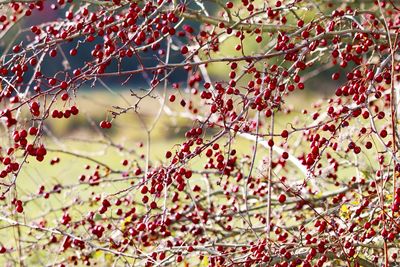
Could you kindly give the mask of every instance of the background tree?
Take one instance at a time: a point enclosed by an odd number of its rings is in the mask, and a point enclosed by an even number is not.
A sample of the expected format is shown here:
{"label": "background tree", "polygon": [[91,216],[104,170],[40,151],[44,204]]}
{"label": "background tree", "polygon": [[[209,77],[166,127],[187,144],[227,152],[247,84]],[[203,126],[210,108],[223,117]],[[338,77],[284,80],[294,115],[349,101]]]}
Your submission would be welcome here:
{"label": "background tree", "polygon": [[[104,265],[125,266],[204,265],[219,266],[398,266],[400,188],[396,178],[400,172],[398,119],[400,65],[398,61],[400,10],[395,1],[307,1],[303,0],[273,1],[190,1],[60,0],[56,1],[0,0],[0,114],[2,126],[0,160],[0,249],[2,266],[35,266]],[[175,132],[160,131],[158,135],[169,135],[173,141],[154,145],[156,130],[166,120],[176,127]],[[93,87],[109,92],[103,107],[95,107],[79,102],[83,96],[93,102],[100,101]],[[73,126],[69,136],[57,134],[57,128],[69,123]],[[136,148],[128,137],[133,129],[140,134],[133,139],[142,140]],[[307,96],[301,91],[311,87]],[[321,98],[321,89],[328,97]],[[311,98],[320,98],[313,104]]]}

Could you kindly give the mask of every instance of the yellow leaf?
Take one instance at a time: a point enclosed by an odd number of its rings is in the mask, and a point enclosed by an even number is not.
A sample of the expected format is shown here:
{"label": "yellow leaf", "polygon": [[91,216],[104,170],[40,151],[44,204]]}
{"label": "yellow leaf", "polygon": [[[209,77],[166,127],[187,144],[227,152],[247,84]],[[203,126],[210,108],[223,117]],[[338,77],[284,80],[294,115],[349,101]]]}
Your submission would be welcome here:
{"label": "yellow leaf", "polygon": [[208,256],[204,256],[203,260],[200,262],[199,266],[201,267],[205,267],[209,266],[209,263]]}
{"label": "yellow leaf", "polygon": [[350,202],[352,205],[356,206],[360,204],[360,199],[358,194],[356,195],[355,196],[354,200]]}
{"label": "yellow leaf", "polygon": [[93,254],[93,258],[99,258],[103,256],[104,254],[104,252],[99,250],[97,252],[96,250]]}
{"label": "yellow leaf", "polygon": [[121,226],[120,226],[122,231],[126,230],[125,229],[125,226],[132,221],[132,216],[127,216],[129,217],[125,218],[125,220],[121,222]]}
{"label": "yellow leaf", "polygon": [[104,255],[106,261],[109,265],[110,266],[114,261],[114,256],[111,254],[108,253]]}
{"label": "yellow leaf", "polygon": [[317,192],[319,193],[315,194],[315,198],[317,199],[323,196],[323,193],[321,192]]}
{"label": "yellow leaf", "polygon": [[342,211],[340,212],[347,213],[348,212],[348,208],[347,205],[344,204],[342,205],[340,210]]}
{"label": "yellow leaf", "polygon": [[343,204],[340,209],[340,215],[342,218],[349,219],[350,217],[349,209],[348,208],[346,204]]}

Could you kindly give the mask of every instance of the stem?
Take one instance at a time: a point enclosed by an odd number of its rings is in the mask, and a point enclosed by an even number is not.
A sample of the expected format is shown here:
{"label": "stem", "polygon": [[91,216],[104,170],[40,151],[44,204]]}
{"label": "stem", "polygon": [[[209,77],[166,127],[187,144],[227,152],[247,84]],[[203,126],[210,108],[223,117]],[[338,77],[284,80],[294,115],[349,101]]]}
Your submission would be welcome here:
{"label": "stem", "polygon": [[[268,190],[267,207],[268,205],[267,212],[267,237],[269,250],[271,253],[271,243],[270,239],[271,225],[271,211],[272,183],[272,162],[273,150],[272,146],[270,146],[269,151],[269,156],[268,177]],[[271,120],[270,129],[271,140],[273,140],[274,126],[274,111],[273,111],[271,116]]]}

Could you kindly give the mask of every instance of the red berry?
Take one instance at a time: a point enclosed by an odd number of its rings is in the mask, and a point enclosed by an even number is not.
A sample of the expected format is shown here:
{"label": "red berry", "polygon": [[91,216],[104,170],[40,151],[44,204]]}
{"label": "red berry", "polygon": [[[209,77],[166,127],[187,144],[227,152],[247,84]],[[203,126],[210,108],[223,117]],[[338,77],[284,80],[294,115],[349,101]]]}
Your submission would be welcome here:
{"label": "red berry", "polygon": [[53,86],[57,83],[57,80],[53,78],[49,79],[49,83],[52,87]]}
{"label": "red berry", "polygon": [[150,203],[150,208],[152,209],[156,209],[157,207],[157,203],[154,201]]}
{"label": "red berry", "polygon": [[58,52],[54,49],[52,49],[49,53],[50,57],[56,57],[57,53]]}
{"label": "red berry", "polygon": [[333,74],[332,75],[332,80],[338,80],[340,76],[340,74],[339,73],[335,73]]}
{"label": "red berry", "polygon": [[68,83],[64,81],[62,83],[61,81],[60,88],[64,90],[68,88]]}
{"label": "red berry", "polygon": [[77,54],[77,49],[73,48],[74,49],[71,49],[69,53],[70,53],[71,56],[76,56]]}
{"label": "red berry", "polygon": [[13,48],[13,52],[16,53],[20,52],[21,48],[19,45],[15,45]]}
{"label": "red berry", "polygon": [[57,110],[53,110],[52,113],[52,118],[58,118],[58,115],[59,111]]}
{"label": "red berry", "polygon": [[280,194],[278,198],[278,200],[280,203],[284,203],[286,200],[286,195],[282,194]]}
{"label": "red berry", "polygon": [[75,106],[72,106],[70,109],[72,114],[75,115],[77,115],[79,113],[79,109]]}
{"label": "red berry", "polygon": [[22,213],[23,212],[23,208],[22,205],[18,205],[16,206],[16,210],[18,213]]}
{"label": "red berry", "polygon": [[188,51],[189,51],[187,46],[183,46],[181,49],[181,53],[184,55],[188,53]]}
{"label": "red berry", "polygon": [[183,260],[183,259],[182,255],[178,255],[176,261],[178,262],[182,262]]}
{"label": "red berry", "polygon": [[81,74],[81,70],[80,69],[76,69],[73,71],[73,75],[75,76],[79,76]]}
{"label": "red berry", "polygon": [[108,128],[107,127],[107,121],[101,121],[100,123],[100,127],[104,129]]}
{"label": "red berry", "polygon": [[35,127],[30,127],[29,130],[29,134],[32,135],[36,135],[38,131],[39,130]]}

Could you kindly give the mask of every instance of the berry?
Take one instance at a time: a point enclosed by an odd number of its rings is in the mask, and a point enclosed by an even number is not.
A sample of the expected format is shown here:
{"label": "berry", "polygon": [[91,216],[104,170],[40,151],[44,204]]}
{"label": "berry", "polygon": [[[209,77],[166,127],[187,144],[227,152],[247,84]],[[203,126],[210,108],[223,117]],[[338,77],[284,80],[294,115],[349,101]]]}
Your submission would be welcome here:
{"label": "berry", "polygon": [[181,49],[181,53],[184,55],[188,53],[188,51],[189,51],[187,46],[183,46]]}
{"label": "berry", "polygon": [[280,194],[278,198],[278,200],[280,203],[284,203],[286,200],[286,195],[282,194]]}

